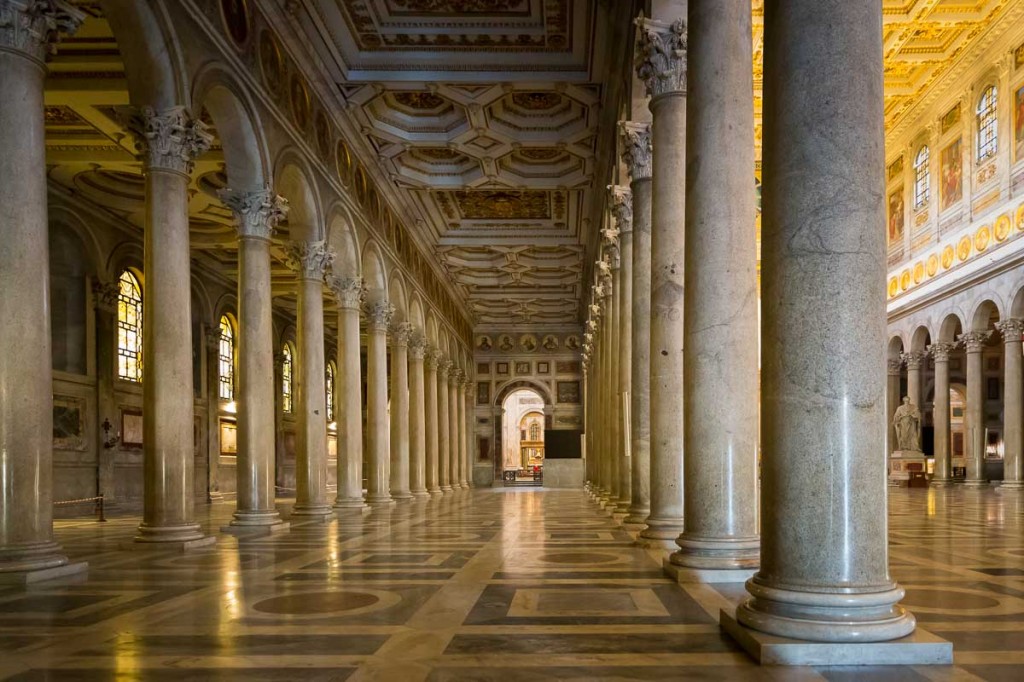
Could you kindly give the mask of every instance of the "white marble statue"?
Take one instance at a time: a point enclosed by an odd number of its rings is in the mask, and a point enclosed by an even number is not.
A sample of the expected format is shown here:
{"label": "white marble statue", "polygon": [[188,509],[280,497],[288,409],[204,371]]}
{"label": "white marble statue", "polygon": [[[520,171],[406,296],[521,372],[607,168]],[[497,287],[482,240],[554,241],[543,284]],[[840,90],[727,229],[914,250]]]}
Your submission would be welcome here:
{"label": "white marble statue", "polygon": [[897,408],[893,418],[893,424],[896,433],[897,449],[902,451],[921,452],[920,436],[921,416],[920,412],[916,406],[912,404],[909,397],[904,397],[901,406]]}

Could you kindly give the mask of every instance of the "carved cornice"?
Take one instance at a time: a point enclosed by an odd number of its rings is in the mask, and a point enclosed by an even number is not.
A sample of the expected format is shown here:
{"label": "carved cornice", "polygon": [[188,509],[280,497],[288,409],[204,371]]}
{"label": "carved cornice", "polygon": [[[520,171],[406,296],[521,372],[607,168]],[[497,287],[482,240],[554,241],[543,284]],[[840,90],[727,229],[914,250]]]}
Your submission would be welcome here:
{"label": "carved cornice", "polygon": [[269,240],[278,222],[284,218],[288,210],[288,201],[268,188],[262,190],[250,191],[239,191],[228,189],[221,190],[218,195],[222,203],[231,210],[235,218],[237,230],[240,238],[250,237]]}
{"label": "carved cornice", "polygon": [[639,30],[637,45],[636,68],[637,75],[645,84],[647,95],[653,98],[668,94],[686,94],[687,47],[686,24],[682,17],[671,23],[645,18],[641,15],[635,22]]}
{"label": "carved cornice", "polygon": [[96,279],[91,284],[94,308],[99,311],[112,314],[116,312],[120,288],[118,282],[107,282]]}
{"label": "carved cornice", "polygon": [[619,128],[623,144],[622,158],[627,167],[633,182],[652,178],[652,147],[651,128],[649,123],[639,123],[631,121],[619,121]]}
{"label": "carved cornice", "polygon": [[129,109],[122,113],[123,122],[134,137],[138,155],[145,168],[172,171],[185,174],[190,174],[194,164],[194,159],[209,149],[213,139],[205,124],[192,116],[188,109],[180,106],[172,107],[158,112],[153,107],[145,106],[137,109]]}
{"label": "carved cornice", "polygon": [[330,274],[325,277],[325,282],[334,295],[340,309],[358,310],[360,308],[365,292],[362,278],[357,278],[341,277]]}
{"label": "carved cornice", "polygon": [[996,323],[995,327],[1003,337],[1004,343],[1020,343],[1024,332],[1024,320],[1020,319],[1010,318]]}
{"label": "carved cornice", "polygon": [[952,353],[956,348],[958,344],[951,342],[940,342],[930,345],[927,349],[928,353],[932,355],[934,362],[938,363],[943,362],[948,362],[950,353]]}
{"label": "carved cornice", "polygon": [[42,64],[54,51],[61,34],[73,35],[86,17],[85,13],[64,0],[0,0],[0,50],[7,50],[21,53]]}
{"label": "carved cornice", "polygon": [[423,360],[427,352],[428,346],[427,340],[423,334],[419,332],[414,332],[410,337],[408,342],[409,356],[411,360]]}
{"label": "carved cornice", "polygon": [[293,241],[285,245],[288,266],[298,274],[299,278],[308,280],[323,281],[329,271],[335,256],[333,250],[328,247],[325,241]]}
{"label": "carved cornice", "polygon": [[632,192],[630,188],[626,186],[616,185],[608,185],[610,210],[616,222],[616,227],[620,233],[628,233],[632,231]]}
{"label": "carved cornice", "polygon": [[967,353],[980,353],[985,346],[987,341],[993,333],[991,329],[986,331],[971,331],[960,335],[957,340],[963,344]]}
{"label": "carved cornice", "polygon": [[916,370],[920,369],[927,355],[925,351],[909,351],[901,354],[901,358],[908,370]]}
{"label": "carved cornice", "polygon": [[368,305],[365,310],[367,317],[368,329],[370,332],[383,333],[387,333],[396,308],[387,301],[383,300]]}
{"label": "carved cornice", "polygon": [[391,324],[389,331],[392,339],[393,345],[398,346],[409,346],[410,340],[414,332],[414,328],[412,324],[408,322],[396,322]]}

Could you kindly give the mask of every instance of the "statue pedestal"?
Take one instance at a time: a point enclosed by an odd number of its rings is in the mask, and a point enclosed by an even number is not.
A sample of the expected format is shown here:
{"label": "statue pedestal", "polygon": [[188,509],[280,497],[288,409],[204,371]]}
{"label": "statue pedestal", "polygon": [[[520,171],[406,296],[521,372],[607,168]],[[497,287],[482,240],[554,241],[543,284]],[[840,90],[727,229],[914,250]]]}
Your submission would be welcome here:
{"label": "statue pedestal", "polygon": [[889,485],[896,487],[908,487],[912,473],[925,473],[927,469],[927,461],[923,452],[914,450],[896,450],[891,453],[889,464]]}

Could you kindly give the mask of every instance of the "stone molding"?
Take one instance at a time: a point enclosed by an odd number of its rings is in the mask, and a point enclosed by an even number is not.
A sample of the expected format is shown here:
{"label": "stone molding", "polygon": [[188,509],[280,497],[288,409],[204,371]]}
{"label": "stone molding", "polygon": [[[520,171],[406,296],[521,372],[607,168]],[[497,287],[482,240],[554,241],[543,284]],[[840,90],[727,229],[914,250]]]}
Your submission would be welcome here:
{"label": "stone molding", "polygon": [[963,344],[967,353],[980,353],[985,346],[987,341],[993,333],[990,329],[985,331],[973,331],[964,333],[959,336],[958,341]]}
{"label": "stone molding", "polygon": [[293,241],[286,244],[285,249],[288,267],[297,273],[300,279],[323,281],[333,262],[335,254],[327,245],[324,240],[318,241]]}
{"label": "stone molding", "polygon": [[325,282],[335,296],[339,308],[344,309],[355,310],[359,310],[365,294],[365,290],[362,278],[341,277],[330,274],[325,276]]}
{"label": "stone molding", "polygon": [[369,332],[387,333],[396,308],[387,301],[383,300],[367,305],[365,311],[367,316],[368,328]]}
{"label": "stone molding", "polygon": [[410,360],[423,360],[427,354],[428,344],[426,338],[421,332],[413,332],[410,337],[408,342],[409,356]]}
{"label": "stone molding", "polygon": [[73,35],[87,16],[85,12],[81,11],[65,0],[0,0],[0,49],[19,52],[40,63],[44,63],[48,57],[55,53],[55,48],[61,34]]}
{"label": "stone molding", "polygon": [[957,345],[956,343],[948,342],[941,342],[928,346],[927,350],[932,356],[935,363],[948,362],[950,353],[956,349]]}
{"label": "stone molding", "polygon": [[288,210],[288,201],[268,188],[262,190],[248,191],[239,191],[228,189],[221,190],[218,195],[223,204],[231,210],[235,218],[239,238],[249,237],[269,240],[278,222],[284,218]]}
{"label": "stone molding", "polygon": [[214,139],[203,122],[193,117],[186,107],[177,106],[158,111],[148,105],[140,108],[130,108],[122,116],[125,125],[134,137],[138,156],[146,169],[155,169],[190,174],[194,165],[194,159],[209,149]]}
{"label": "stone molding", "polygon": [[97,279],[93,279],[91,286],[94,307],[97,311],[113,314],[117,311],[118,298],[120,291],[119,283],[115,282],[108,282]]}
{"label": "stone molding", "polygon": [[409,346],[411,338],[415,329],[412,324],[408,322],[393,322],[390,326],[390,333],[393,345],[398,346]]}
{"label": "stone molding", "polygon": [[646,18],[641,14],[635,22],[638,28],[636,67],[637,76],[644,82],[647,95],[652,98],[668,94],[686,94],[687,62],[687,33],[685,20],[681,18],[670,23]]}
{"label": "stone molding", "polygon": [[909,351],[901,354],[901,358],[908,370],[916,370],[920,369],[927,355],[926,351]]}
{"label": "stone molding", "polygon": [[619,128],[623,143],[622,160],[626,165],[633,182],[652,178],[652,154],[653,150],[650,124],[630,121],[619,121]]}
{"label": "stone molding", "polygon": [[632,232],[632,191],[628,186],[616,185],[608,185],[610,210],[616,222],[616,227],[619,234]]}
{"label": "stone molding", "polygon": [[1003,342],[1008,343],[1021,342],[1024,331],[1024,320],[1011,318],[995,323],[995,327],[1003,337]]}

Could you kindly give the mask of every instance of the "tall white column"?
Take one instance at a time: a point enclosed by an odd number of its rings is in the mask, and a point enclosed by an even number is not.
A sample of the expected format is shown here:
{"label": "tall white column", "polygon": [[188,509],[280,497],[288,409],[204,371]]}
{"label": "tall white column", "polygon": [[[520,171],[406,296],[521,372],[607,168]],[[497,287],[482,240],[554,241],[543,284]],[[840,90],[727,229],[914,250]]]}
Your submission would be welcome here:
{"label": "tall white column", "polygon": [[428,494],[434,497],[442,495],[440,484],[440,416],[438,407],[439,401],[438,389],[440,381],[438,373],[438,366],[441,356],[440,350],[433,348],[428,348],[424,361],[425,371],[425,425],[426,447],[426,473]]}
{"label": "tall white column", "polygon": [[1004,452],[1004,475],[1002,489],[1017,489],[1024,488],[1024,462],[1022,458],[1024,418],[1024,375],[1022,375],[1022,334],[1024,334],[1024,320],[1010,318],[995,324],[1003,338],[1004,348],[1004,395],[1003,428]]}
{"label": "tall white column", "polygon": [[700,169],[686,177],[684,349],[684,507],[685,529],[676,541],[680,548],[670,557],[673,564],[694,569],[754,569],[759,563],[757,496],[758,416],[757,284],[754,224],[756,206],[751,171],[754,166],[754,119],[752,72],[752,15],[749,0],[718,0],[712,3],[694,2],[688,6],[689,59],[687,113],[687,156],[689,169]]}
{"label": "tall white column", "polygon": [[472,474],[473,466],[472,457],[474,426],[473,403],[473,381],[471,376],[467,373],[462,385],[460,405],[460,416],[463,432],[463,437],[460,442],[461,450],[460,483],[464,489],[470,489],[472,485]]}
{"label": "tall white column", "polygon": [[438,453],[438,473],[440,489],[444,494],[452,492],[450,480],[450,440],[451,434],[450,427],[448,390],[449,376],[452,369],[452,362],[447,359],[441,359],[438,364],[437,373]]}
{"label": "tall white column", "polygon": [[598,329],[598,348],[600,356],[599,382],[597,386],[600,417],[595,435],[600,445],[600,500],[603,506],[614,503],[612,485],[614,474],[614,434],[611,418],[611,354],[610,331],[614,322],[612,310],[612,280],[610,260],[603,258],[597,263],[599,270],[599,283],[597,291],[602,312],[601,323]]}
{"label": "tall white column", "polygon": [[609,415],[608,428],[609,445],[611,453],[610,484],[611,495],[606,510],[610,513],[615,514],[624,502],[628,507],[628,489],[622,490],[622,471],[624,464],[623,430],[619,374],[621,361],[620,354],[622,293],[621,258],[619,230],[615,227],[610,226],[604,230],[604,245],[611,267],[611,295],[609,299],[609,327],[607,337],[609,353],[609,362],[607,378],[607,395]]}
{"label": "tall white column", "polygon": [[327,497],[327,438],[323,300],[323,282],[333,257],[323,241],[311,242],[296,242],[288,245],[289,266],[296,272],[298,278],[296,403],[298,422],[298,444],[296,460],[296,501],[292,514],[300,516],[322,516],[332,513]]}
{"label": "tall white column", "polygon": [[410,404],[408,370],[408,347],[413,328],[407,321],[392,325],[391,390],[391,433],[390,437],[391,457],[390,485],[392,497],[397,501],[411,500],[413,496],[410,490]]}
{"label": "tall white column", "polygon": [[[181,106],[159,111],[147,106],[133,112],[126,124],[136,138],[145,177],[146,199],[144,238],[144,276],[143,353],[144,503],[143,518],[136,540],[140,542],[195,542],[203,537],[193,515],[193,479],[194,471],[190,267],[188,208],[188,184],[194,158],[209,148],[212,138],[203,125]],[[239,453],[246,446],[239,431]],[[260,266],[254,263],[250,269],[258,271]]]}
{"label": "tall white column", "polygon": [[889,576],[887,541],[887,490],[884,463],[885,406],[886,274],[884,162],[882,3],[844,0],[790,0],[765,6],[764,205],[762,229],[763,449],[761,570],[745,585],[751,596],[737,611],[738,621],[749,628],[782,637],[838,643],[885,641],[905,636],[914,630],[915,618],[897,605],[904,592]]}
{"label": "tall white column", "polygon": [[907,395],[913,404],[921,410],[923,409],[922,374],[922,370],[927,354],[923,351],[911,351],[902,354],[902,358],[907,369]]}
{"label": "tall white column", "polygon": [[336,382],[336,420],[338,424],[338,491],[334,506],[336,510],[364,510],[368,506],[364,503],[362,489],[362,467],[363,447],[359,313],[364,292],[362,279],[333,275],[327,277],[327,284],[335,296],[338,306],[338,376]]}
{"label": "tall white column", "polygon": [[417,332],[411,336],[408,349],[409,359],[409,425],[410,491],[414,498],[428,499],[427,482],[426,453],[427,447],[426,426],[426,405],[424,363],[427,346],[425,337]]}
{"label": "tall white column", "polygon": [[615,401],[616,409],[616,443],[619,452],[617,474],[618,500],[614,512],[628,514],[631,507],[632,484],[631,443],[628,434],[629,411],[625,401],[629,398],[632,372],[632,317],[633,273],[632,193],[629,187],[613,185],[610,189],[610,204],[619,240],[619,269],[616,275],[616,327],[615,331],[616,383]]}
{"label": "tall white column", "polygon": [[461,369],[453,368],[449,374],[448,392],[449,446],[448,452],[449,460],[449,470],[450,484],[453,491],[462,490],[459,481],[459,457],[460,451],[459,442],[461,438],[461,421],[459,417],[459,391],[463,374]]}
{"label": "tall white column", "polygon": [[966,406],[964,423],[965,439],[966,477],[965,483],[966,487],[983,487],[989,485],[984,471],[985,439],[984,390],[983,367],[983,351],[992,332],[988,331],[973,331],[962,334],[960,338],[966,350],[966,379],[967,387]]}
{"label": "tall white column", "polygon": [[649,123],[620,122],[620,129],[623,140],[623,159],[631,176],[632,236],[632,262],[630,366],[630,439],[631,486],[630,506],[624,522],[628,524],[644,524],[650,512],[650,338],[651,244],[651,161],[652,149]]}
{"label": "tall white column", "polygon": [[928,347],[933,357],[935,369],[934,373],[935,395],[933,404],[934,456],[935,465],[931,485],[938,487],[950,486],[952,480],[950,445],[951,424],[950,418],[949,355],[957,347],[953,342],[940,342]]}
{"label": "tall white column", "polygon": [[396,504],[390,493],[390,423],[388,410],[387,361],[387,334],[395,309],[388,301],[379,301],[367,306],[367,420],[366,435],[369,467],[367,489],[367,503],[371,505],[391,505]]}
{"label": "tall white column", "polygon": [[60,2],[48,6],[7,0],[0,3],[0,111],[0,293],[0,346],[0,520],[0,580],[28,580],[28,572],[59,569],[69,563],[52,534],[52,385],[47,196],[43,85],[47,71],[44,61],[59,31],[73,33],[85,16],[68,3]]}
{"label": "tall white column", "polygon": [[652,220],[650,380],[651,486],[651,511],[637,541],[642,545],[675,549],[675,539],[683,531],[683,419],[684,259],[685,186],[686,170],[686,27],[682,18],[670,23],[652,20],[640,21],[639,51],[637,72],[651,98],[649,105],[652,115]]}
{"label": "tall white column", "polygon": [[887,456],[897,449],[894,422],[895,411],[901,403],[901,378],[903,362],[902,358],[894,359],[890,357],[887,361],[886,390],[887,448],[886,448]]}
{"label": "tall white column", "polygon": [[271,299],[270,239],[276,223],[286,215],[287,203],[268,189],[256,191],[223,191],[221,200],[234,214],[239,235],[238,327],[237,425],[238,451],[236,475],[237,499],[231,526],[237,529],[274,526],[282,522],[275,506],[274,469],[275,431],[275,393]]}

